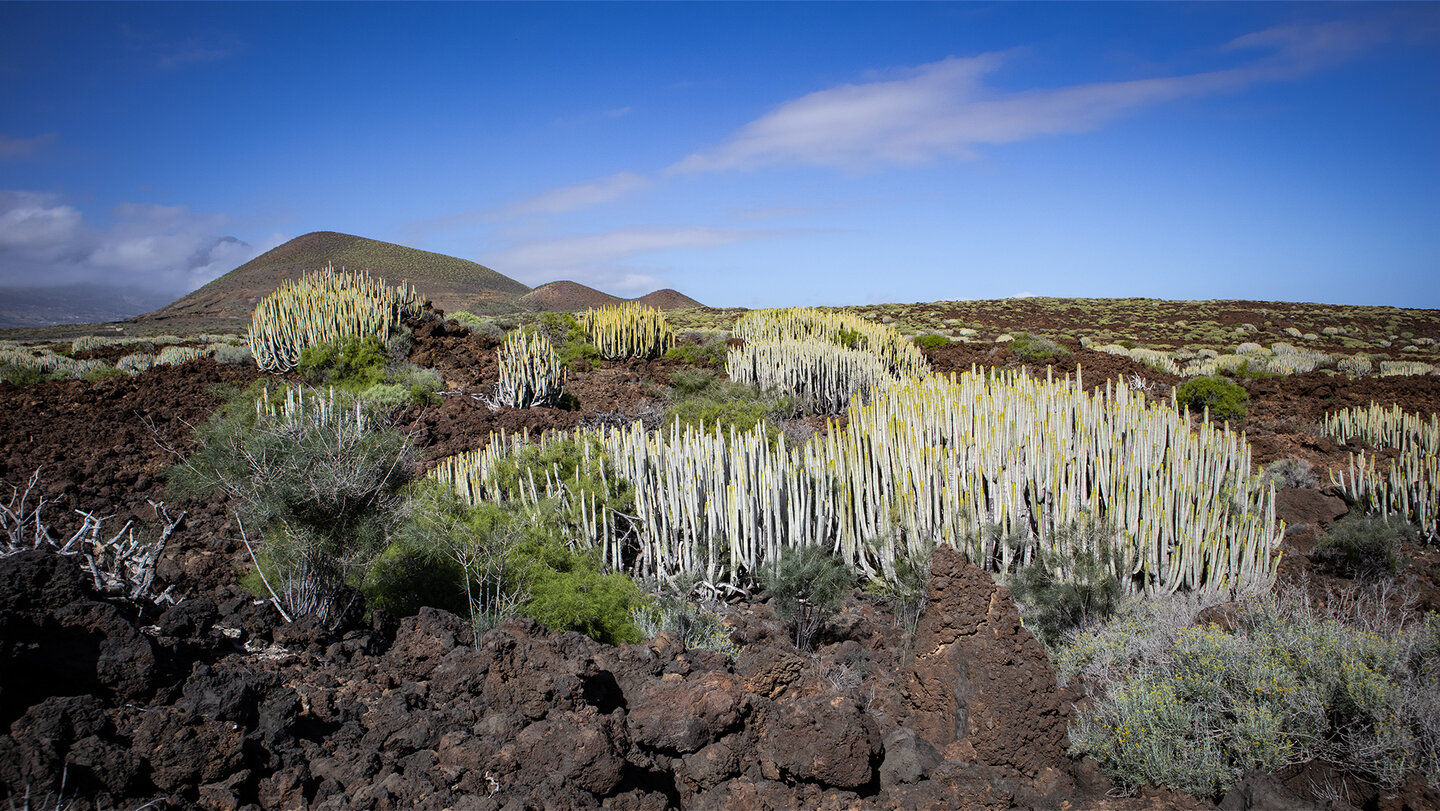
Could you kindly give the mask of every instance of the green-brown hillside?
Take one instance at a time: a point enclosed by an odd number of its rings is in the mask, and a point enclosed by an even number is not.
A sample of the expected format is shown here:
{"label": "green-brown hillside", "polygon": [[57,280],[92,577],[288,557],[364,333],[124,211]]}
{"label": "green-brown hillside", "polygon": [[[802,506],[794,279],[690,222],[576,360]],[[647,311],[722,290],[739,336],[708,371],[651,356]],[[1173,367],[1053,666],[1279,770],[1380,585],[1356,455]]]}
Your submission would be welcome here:
{"label": "green-brown hillside", "polygon": [[366,271],[393,284],[406,279],[447,313],[464,309],[481,312],[494,308],[514,309],[510,303],[530,288],[483,265],[458,258],[351,235],[321,231],[300,236],[260,256],[161,309],[134,319],[140,321],[249,319],[258,301],[285,281],[330,264],[353,271]]}

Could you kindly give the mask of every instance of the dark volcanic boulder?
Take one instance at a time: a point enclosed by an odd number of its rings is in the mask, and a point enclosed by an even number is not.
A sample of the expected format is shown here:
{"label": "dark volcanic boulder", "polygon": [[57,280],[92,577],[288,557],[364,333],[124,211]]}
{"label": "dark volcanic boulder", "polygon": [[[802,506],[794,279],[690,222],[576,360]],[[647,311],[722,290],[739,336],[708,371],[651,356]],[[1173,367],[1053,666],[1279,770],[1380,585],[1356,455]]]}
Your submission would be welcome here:
{"label": "dark volcanic boulder", "polygon": [[90,581],[72,558],[45,551],[27,551],[0,559],[0,656],[6,677],[0,684],[0,728],[10,723],[32,705],[50,696],[97,694],[120,702],[144,700],[153,693],[161,674],[155,646],[117,606],[94,598]]}
{"label": "dark volcanic boulder", "polygon": [[711,671],[688,680],[650,682],[635,696],[630,697],[628,721],[631,739],[646,747],[671,753],[694,753],[741,724],[743,693],[738,679],[733,674]]}
{"label": "dark volcanic boulder", "polygon": [[1056,676],[1040,643],[1024,628],[1008,590],[998,587],[987,573],[969,563],[950,546],[940,546],[933,555],[928,607],[919,623],[915,640],[916,659],[904,674],[902,693],[910,711],[907,724],[949,759],[975,760],[993,766],[1009,766],[1027,775],[1034,775],[1044,766],[1064,765],[1067,742],[1066,706],[1057,686]]}
{"label": "dark volcanic boulder", "polygon": [[822,694],[783,702],[772,706],[761,715],[766,723],[757,730],[757,746],[761,760],[762,771],[768,779],[789,779],[848,789],[858,788],[871,783],[882,749],[880,735],[874,720],[849,697]]}

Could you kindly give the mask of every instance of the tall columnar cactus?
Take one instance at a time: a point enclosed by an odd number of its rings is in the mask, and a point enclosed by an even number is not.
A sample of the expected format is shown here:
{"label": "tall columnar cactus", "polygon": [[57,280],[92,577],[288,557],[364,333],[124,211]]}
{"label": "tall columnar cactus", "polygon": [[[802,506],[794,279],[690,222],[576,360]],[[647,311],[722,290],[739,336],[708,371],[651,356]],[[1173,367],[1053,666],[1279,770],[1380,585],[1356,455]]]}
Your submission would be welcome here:
{"label": "tall columnar cactus", "polygon": [[541,332],[516,331],[507,337],[502,346],[497,352],[499,364],[499,379],[496,392],[496,401],[500,404],[520,408],[538,405],[554,405],[559,401],[565,381],[565,373],[549,339]]}
{"label": "tall columnar cactus", "polygon": [[665,353],[675,342],[675,332],[669,325],[662,310],[646,306],[626,304],[617,306],[587,309],[581,320],[591,341],[606,359],[653,358]]}
{"label": "tall columnar cactus", "polygon": [[919,348],[894,328],[876,323],[852,314],[812,308],[787,308],[752,311],[738,319],[733,328],[733,335],[747,342],[753,342],[816,339],[833,343],[846,348],[869,352],[881,359],[892,373],[901,377],[919,377],[929,373],[929,366]]}
{"label": "tall columnar cactus", "polygon": [[283,282],[275,291],[260,302],[253,315],[248,337],[252,354],[262,370],[283,372],[295,368],[304,347],[348,337],[374,336],[384,340],[398,325],[403,314],[418,312],[424,301],[414,287],[403,284],[389,288],[382,279],[372,279],[367,274],[338,271],[328,264],[323,270],[302,276],[300,280]]}
{"label": "tall columnar cactus", "polygon": [[[1114,572],[1134,591],[1193,589],[1232,591],[1268,586],[1274,579],[1283,527],[1274,518],[1273,492],[1251,480],[1249,450],[1242,436],[1206,421],[1193,431],[1174,409],[1131,394],[1124,385],[1091,394],[1076,380],[1039,380],[1012,373],[915,379],[875,392],[870,403],[851,402],[848,422],[797,448],[788,448],[783,436],[772,442],[764,423],[746,434],[673,425],[651,434],[641,424],[593,431],[620,475],[634,485],[636,522],[619,523],[593,506],[574,541],[600,549],[608,566],[662,575],[691,572],[713,580],[744,580],[787,547],[821,545],[867,573],[892,574],[895,561],[938,541],[962,547],[973,562],[995,571],[1027,565],[1064,539],[1057,529],[1092,518],[1113,523],[1126,570]],[[495,496],[484,484],[497,459],[516,452],[522,441],[500,437],[478,452],[446,461],[432,474],[474,501]],[[548,477],[529,483],[528,498],[561,486]],[[1018,547],[996,537],[1026,537]]]}
{"label": "tall columnar cactus", "polygon": [[868,401],[871,392],[894,381],[884,362],[877,355],[816,339],[753,341],[727,350],[727,373],[732,380],[757,386],[765,390],[778,390],[795,397],[805,408],[824,414],[839,414],[858,395],[862,401]]}
{"label": "tall columnar cactus", "polygon": [[1351,455],[1348,469],[1331,475],[1332,481],[1344,490],[1348,499],[1368,511],[1388,516],[1396,514],[1417,525],[1430,542],[1440,541],[1440,414],[1432,413],[1428,418],[1421,414],[1404,412],[1397,404],[1387,410],[1373,403],[1366,409],[1347,409],[1325,415],[1320,431],[1344,441],[1356,437],[1379,449],[1393,448],[1400,451],[1383,474],[1377,471],[1374,457],[1363,453]]}

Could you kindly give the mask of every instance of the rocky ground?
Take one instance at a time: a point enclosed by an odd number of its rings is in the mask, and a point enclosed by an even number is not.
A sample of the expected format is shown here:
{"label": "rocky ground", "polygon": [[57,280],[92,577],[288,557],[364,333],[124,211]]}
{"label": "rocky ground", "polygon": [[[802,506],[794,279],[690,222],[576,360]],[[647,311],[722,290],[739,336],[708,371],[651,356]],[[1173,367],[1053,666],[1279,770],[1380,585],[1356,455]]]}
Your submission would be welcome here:
{"label": "rocky ground", "polygon": [[[234,583],[245,559],[225,504],[180,501],[169,509],[188,514],[157,568],[157,581],[186,598],[178,605],[141,607],[99,596],[73,559],[32,551],[0,559],[0,733],[0,802],[18,808],[662,808],[1213,808],[1215,804],[1156,788],[1121,798],[1092,762],[1066,756],[1066,727],[1074,705],[1003,588],[945,548],[937,552],[929,606],[908,646],[887,607],[863,595],[852,596],[812,653],[800,653],[766,604],[735,603],[724,610],[740,655],[733,661],[659,637],[643,645],[609,646],[526,622],[512,622],[475,639],[463,619],[432,609],[398,620],[380,611],[329,634],[305,620],[289,623]],[[205,360],[104,381],[0,386],[0,479],[20,487],[39,469],[36,489],[57,532],[74,530],[77,509],[106,517],[106,528],[155,517],[148,501],[165,497],[160,473],[224,396],[223,385],[244,385],[261,373]],[[570,409],[491,410],[477,398],[495,377],[494,341],[442,321],[417,328],[412,361],[441,370],[449,391],[438,406],[407,408],[396,418],[430,460],[484,444],[491,431],[542,430],[656,412],[673,361],[614,363],[572,375]],[[1245,429],[1258,464],[1297,455],[1323,469],[1343,464],[1354,449],[1314,435],[1313,423],[1323,411],[1379,401],[1426,412],[1440,409],[1440,377],[1349,380],[1316,375],[1246,382],[1252,398]],[[1291,527],[1282,576],[1327,589],[1305,556],[1318,530],[1345,513],[1345,502],[1323,488],[1282,492],[1281,511]],[[1219,804],[1225,809],[1315,807],[1313,765],[1274,775],[1251,775]],[[1165,397],[1173,380],[1127,359],[1074,348],[1061,374],[1081,363],[1088,385],[1123,375],[1143,375]],[[955,344],[929,354],[938,371],[1019,365],[1003,345]],[[1366,808],[1440,808],[1440,798],[1414,781],[1393,792],[1369,791]],[[1408,570],[1428,607],[1438,607],[1434,551],[1412,549]]]}

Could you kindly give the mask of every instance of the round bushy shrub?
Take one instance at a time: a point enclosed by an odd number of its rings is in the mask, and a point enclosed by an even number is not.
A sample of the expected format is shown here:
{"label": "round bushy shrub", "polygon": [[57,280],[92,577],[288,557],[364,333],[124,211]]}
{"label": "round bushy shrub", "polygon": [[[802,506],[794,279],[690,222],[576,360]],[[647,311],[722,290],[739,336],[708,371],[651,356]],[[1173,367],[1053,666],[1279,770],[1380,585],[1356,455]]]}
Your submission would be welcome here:
{"label": "round bushy shrub", "polygon": [[1313,558],[1321,566],[1349,578],[1371,580],[1387,577],[1394,574],[1400,566],[1399,549],[1403,541],[1416,542],[1417,534],[1415,527],[1397,516],[1387,519],[1376,516],[1355,515],[1346,517],[1332,526],[1328,534],[1318,542]]}
{"label": "round bushy shrub", "polygon": [[1249,397],[1248,392],[1240,385],[1220,377],[1207,376],[1194,378],[1183,383],[1176,389],[1176,404],[1193,412],[1199,412],[1207,408],[1212,418],[1225,421],[1242,419],[1246,414]]}

